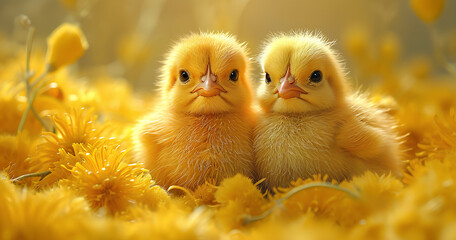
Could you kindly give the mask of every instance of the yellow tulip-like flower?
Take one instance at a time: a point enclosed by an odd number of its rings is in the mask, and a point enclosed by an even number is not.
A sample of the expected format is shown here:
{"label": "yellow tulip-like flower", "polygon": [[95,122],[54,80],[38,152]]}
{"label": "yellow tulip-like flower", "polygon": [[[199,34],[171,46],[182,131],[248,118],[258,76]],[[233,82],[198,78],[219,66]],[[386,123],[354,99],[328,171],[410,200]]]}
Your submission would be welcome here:
{"label": "yellow tulip-like flower", "polygon": [[435,21],[440,15],[443,9],[444,4],[444,0],[411,0],[410,3],[414,11],[418,16],[421,20],[427,23],[431,23]]}
{"label": "yellow tulip-like flower", "polygon": [[51,72],[56,70],[63,66],[65,66],[73,63],[83,56],[89,45],[81,29],[77,26],[73,24],[65,23],[54,30],[50,36],[47,41],[48,45],[48,49],[46,59],[48,66],[48,71]]}

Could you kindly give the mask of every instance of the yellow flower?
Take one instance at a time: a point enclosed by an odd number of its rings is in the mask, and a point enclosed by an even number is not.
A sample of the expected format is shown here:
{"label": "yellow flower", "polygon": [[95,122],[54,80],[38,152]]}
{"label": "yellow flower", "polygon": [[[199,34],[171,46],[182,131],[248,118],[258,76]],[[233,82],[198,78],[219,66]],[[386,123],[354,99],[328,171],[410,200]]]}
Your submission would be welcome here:
{"label": "yellow flower", "polygon": [[426,168],[425,163],[429,161],[443,161],[448,156],[456,152],[456,112],[453,108],[448,115],[444,117],[434,117],[435,130],[428,133],[424,141],[417,145],[420,149],[420,151],[416,153],[416,158],[408,162],[408,164],[404,170],[404,183],[410,184],[415,181],[416,173]]}
{"label": "yellow flower", "polygon": [[346,238],[347,230],[331,222],[316,218],[309,213],[291,221],[273,218],[270,220],[259,223],[247,231],[243,232],[238,232],[239,238],[231,238],[234,239],[257,240],[272,239],[290,239],[294,240],[303,239],[346,239]]}
{"label": "yellow flower", "polygon": [[335,202],[330,216],[338,223],[343,226],[354,226],[358,224],[363,220],[376,213],[390,210],[394,205],[394,201],[396,201],[400,192],[403,191],[403,185],[400,180],[390,175],[380,175],[368,171],[362,175],[354,178],[344,186],[359,192],[359,198],[357,199],[349,197],[345,197],[339,201]]}
{"label": "yellow flower", "polygon": [[251,179],[240,174],[236,174],[235,176],[228,178],[224,179],[221,183],[215,194],[215,198],[218,203],[225,204],[229,202],[238,200],[251,203],[253,204],[258,203],[263,203],[264,198],[257,186],[253,184]]}
{"label": "yellow flower", "polygon": [[4,175],[0,175],[0,239],[63,239],[76,233],[75,229],[79,222],[88,220],[91,216],[87,202],[81,197],[76,197],[74,192],[66,188],[57,187],[43,192],[36,192],[30,189],[20,189],[15,187]]}
{"label": "yellow flower", "polygon": [[233,177],[224,179],[221,183],[215,194],[215,200],[220,203],[221,207],[216,214],[216,218],[223,224],[226,229],[240,228],[246,215],[255,216],[260,215],[264,211],[270,207],[270,206],[256,185],[252,183],[252,180],[240,174],[238,174]]}
{"label": "yellow flower", "polygon": [[157,185],[155,185],[150,187],[146,188],[144,194],[139,198],[138,202],[142,203],[143,205],[147,206],[147,208],[151,210],[155,210],[163,206],[164,206],[168,205],[170,201],[170,197],[166,191],[161,187]]}
{"label": "yellow flower", "polygon": [[77,4],[77,0],[60,0],[61,4],[69,9],[75,9]]}
{"label": "yellow flower", "polygon": [[188,240],[209,239],[220,239],[220,233],[212,220],[211,212],[203,207],[196,208],[192,211],[183,210],[175,205],[172,205],[166,208],[162,208],[155,212],[145,211],[145,216],[136,220],[134,231],[130,239],[162,239],[177,240],[184,239]]}
{"label": "yellow flower", "polygon": [[[9,96],[5,93],[0,91],[0,112],[3,114],[0,114],[0,133],[4,133],[15,134],[17,133],[18,126],[23,114],[25,107],[24,102],[21,102],[16,98]],[[31,135],[35,136],[40,134],[42,128],[40,124],[36,118],[30,113],[27,118],[24,129],[28,131]]]}
{"label": "yellow flower", "polygon": [[48,71],[52,72],[62,67],[73,63],[83,56],[89,45],[83,33],[79,27],[73,24],[65,23],[54,30],[48,38],[47,41],[48,45],[48,49],[46,57],[46,61],[48,65]]}
{"label": "yellow flower", "polygon": [[5,134],[0,134],[0,171],[5,170],[9,177],[12,179],[31,172],[31,163],[27,159],[27,158],[33,147],[34,143],[30,137],[25,133],[23,132],[16,136]]}
{"label": "yellow flower", "polygon": [[[295,194],[283,202],[284,208],[284,215],[288,218],[294,218],[300,215],[310,212],[316,215],[323,216],[332,216],[333,206],[336,202],[341,200],[346,197],[346,193],[339,191],[339,190],[321,187],[316,187],[310,189],[301,191]],[[288,192],[297,187],[303,185],[314,182],[327,182],[327,176],[322,177],[321,175],[314,175],[313,177],[304,180],[300,179],[292,182],[290,187],[286,188],[279,188],[273,198],[274,199],[279,199],[285,196]],[[338,184],[333,179],[332,184]]]}
{"label": "yellow flower", "polygon": [[82,145],[74,143],[73,147],[75,155],[67,152],[62,148],[59,149],[59,153],[60,157],[58,161],[50,163],[49,171],[52,172],[44,178],[37,184],[37,188],[41,188],[45,186],[49,186],[57,182],[62,179],[68,179],[71,175],[71,169],[77,164],[75,163],[79,162],[83,160],[79,157],[79,153],[83,151],[82,149]]}
{"label": "yellow flower", "polygon": [[80,109],[78,110],[73,110],[71,114],[57,114],[51,117],[51,119],[55,126],[57,133],[47,132],[43,133],[42,142],[37,146],[36,153],[32,155],[32,160],[36,166],[36,172],[49,170],[51,164],[54,163],[59,162],[63,156],[59,153],[59,149],[62,149],[66,152],[75,156],[78,154],[74,152],[73,144],[78,143],[88,146],[89,145],[95,147],[105,144],[109,140],[101,136],[104,130],[103,128],[95,128],[95,121],[97,116],[93,114],[91,110]]}
{"label": "yellow flower", "polygon": [[23,113],[20,109],[20,104],[15,98],[6,96],[6,94],[4,93],[0,93],[0,111],[5,114],[0,114],[0,132],[2,133],[6,133],[15,134],[17,131],[18,125]]}
{"label": "yellow flower", "polygon": [[456,166],[455,162],[456,158],[456,152],[448,153],[443,159],[436,159],[425,162],[425,164],[415,170],[414,175],[414,182],[400,193],[401,198],[395,205],[396,207],[383,218],[389,221],[393,231],[397,235],[396,239],[416,239],[426,236],[427,239],[437,239],[443,231],[449,227],[456,217],[456,207],[454,203],[456,200]]}
{"label": "yellow flower", "polygon": [[217,192],[217,187],[213,184],[209,182],[206,182],[206,183],[199,186],[192,192],[192,195],[197,199],[198,205],[203,205],[201,204],[208,205],[214,205],[216,204],[215,195],[216,190]]}
{"label": "yellow flower", "polygon": [[69,180],[70,184],[88,200],[94,210],[104,207],[108,212],[112,214],[126,210],[132,203],[137,203],[153,183],[150,176],[146,170],[142,168],[142,164],[127,164],[122,160],[127,151],[120,149],[120,146],[110,145],[97,148],[86,148],[86,154],[80,153],[80,156],[84,161],[77,162],[75,167],[71,170],[73,178]]}
{"label": "yellow flower", "polygon": [[218,204],[215,198],[215,194],[218,188],[215,184],[215,181],[210,180],[199,186],[193,191],[180,186],[172,186],[167,190],[176,196],[180,196],[176,200],[187,207],[192,208],[202,205],[207,205],[214,206],[218,205]]}
{"label": "yellow flower", "polygon": [[443,9],[444,5],[444,0],[410,0],[410,3],[415,13],[419,16],[421,20],[427,23],[431,23],[435,21],[440,15]]}

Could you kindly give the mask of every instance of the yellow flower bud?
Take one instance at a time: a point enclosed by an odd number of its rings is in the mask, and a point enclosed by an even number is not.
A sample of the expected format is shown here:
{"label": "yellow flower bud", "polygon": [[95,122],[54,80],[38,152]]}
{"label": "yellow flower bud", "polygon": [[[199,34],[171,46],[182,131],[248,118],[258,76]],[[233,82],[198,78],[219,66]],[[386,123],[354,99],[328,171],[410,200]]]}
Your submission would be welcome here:
{"label": "yellow flower bud", "polygon": [[46,59],[48,66],[48,71],[50,72],[54,71],[63,66],[68,65],[73,63],[83,56],[89,45],[83,33],[79,27],[73,24],[64,23],[54,30],[51,34],[47,39],[48,47]]}
{"label": "yellow flower bud", "polygon": [[440,15],[443,9],[444,4],[444,0],[410,0],[410,3],[414,11],[418,16],[421,20],[427,23],[431,23],[435,21]]}
{"label": "yellow flower bud", "polygon": [[61,4],[69,9],[75,9],[76,7],[77,1],[75,0],[60,0]]}

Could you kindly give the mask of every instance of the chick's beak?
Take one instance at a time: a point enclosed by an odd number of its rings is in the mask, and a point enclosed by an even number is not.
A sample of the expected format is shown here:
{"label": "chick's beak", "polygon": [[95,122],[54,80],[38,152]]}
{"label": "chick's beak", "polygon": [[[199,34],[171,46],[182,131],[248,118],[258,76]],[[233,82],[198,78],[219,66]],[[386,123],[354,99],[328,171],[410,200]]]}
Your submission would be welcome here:
{"label": "chick's beak", "polygon": [[297,85],[295,79],[291,74],[290,71],[290,66],[288,66],[285,76],[280,79],[280,84],[278,88],[274,93],[278,93],[278,97],[280,97],[286,99],[298,97],[300,97],[300,94],[305,94],[309,93],[298,86]]}
{"label": "chick's beak", "polygon": [[210,97],[215,96],[220,94],[220,92],[227,92],[222,86],[217,83],[217,76],[211,72],[211,67],[209,63],[208,66],[206,73],[201,78],[201,83],[200,83],[193,89],[191,93],[195,93],[196,92],[199,96]]}

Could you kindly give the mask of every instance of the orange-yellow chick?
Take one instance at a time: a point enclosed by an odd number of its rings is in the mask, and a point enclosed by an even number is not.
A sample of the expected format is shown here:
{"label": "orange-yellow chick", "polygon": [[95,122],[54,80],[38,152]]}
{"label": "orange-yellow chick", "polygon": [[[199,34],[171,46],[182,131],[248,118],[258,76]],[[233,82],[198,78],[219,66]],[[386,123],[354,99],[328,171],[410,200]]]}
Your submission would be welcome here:
{"label": "orange-yellow chick", "polygon": [[327,174],[331,179],[344,180],[368,170],[380,173],[390,173],[400,176],[400,152],[398,138],[394,130],[394,121],[383,111],[367,101],[361,95],[351,92],[342,64],[328,42],[320,36],[307,33],[298,33],[287,35],[277,35],[267,42],[260,60],[265,75],[258,89],[257,95],[261,111],[255,131],[254,145],[256,158],[256,169],[260,178],[266,178],[266,184],[270,188],[288,185],[293,179],[310,177],[315,174]]}
{"label": "orange-yellow chick", "polygon": [[240,173],[249,177],[253,177],[254,160],[253,141],[254,115],[252,111],[252,93],[249,75],[249,60],[245,46],[228,34],[218,33],[199,33],[184,38],[174,45],[166,58],[160,81],[160,90],[161,98],[151,113],[141,120],[135,130],[134,138],[136,155],[139,160],[144,161],[152,176],[160,185],[167,187],[175,185],[193,189],[207,181],[218,183],[224,178]]}

